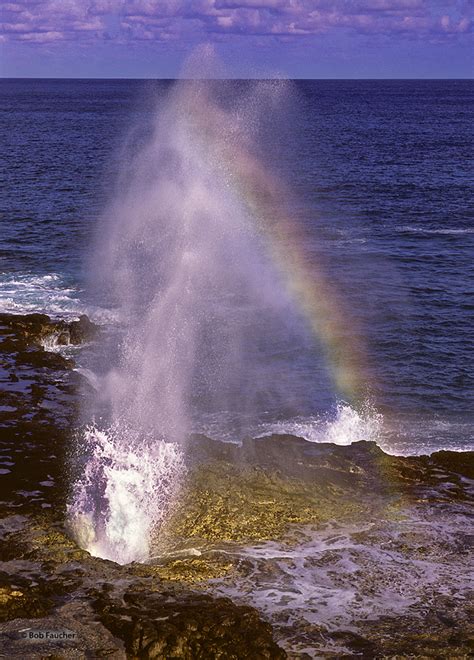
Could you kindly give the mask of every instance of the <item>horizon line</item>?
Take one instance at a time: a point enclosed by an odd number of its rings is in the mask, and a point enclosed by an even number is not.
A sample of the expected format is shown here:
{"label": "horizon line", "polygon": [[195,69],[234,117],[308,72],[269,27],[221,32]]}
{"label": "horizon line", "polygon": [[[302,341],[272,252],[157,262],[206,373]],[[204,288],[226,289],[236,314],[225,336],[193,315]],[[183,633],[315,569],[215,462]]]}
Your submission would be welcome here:
{"label": "horizon line", "polygon": [[444,77],[440,78],[434,77],[409,77],[364,77],[356,78],[338,77],[334,78],[328,77],[311,78],[303,77],[251,77],[247,78],[241,77],[220,77],[214,78],[210,77],[196,78],[178,76],[174,77],[128,77],[116,76],[110,77],[94,76],[90,77],[78,76],[66,77],[68,76],[0,76],[0,80],[65,80],[92,81],[90,80],[105,81],[119,80],[128,81],[175,81],[179,80],[194,81],[258,81],[283,80],[306,81],[449,81],[453,80],[466,81],[474,81],[474,77]]}

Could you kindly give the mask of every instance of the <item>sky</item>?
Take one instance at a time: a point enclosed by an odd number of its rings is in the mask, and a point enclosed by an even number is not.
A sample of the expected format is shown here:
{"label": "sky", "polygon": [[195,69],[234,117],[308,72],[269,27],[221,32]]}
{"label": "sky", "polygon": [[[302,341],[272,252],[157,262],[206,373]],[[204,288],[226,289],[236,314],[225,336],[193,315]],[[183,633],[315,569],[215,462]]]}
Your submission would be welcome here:
{"label": "sky", "polygon": [[183,63],[200,44],[211,44],[223,66],[218,76],[248,78],[271,77],[308,78],[472,78],[474,70],[473,17],[474,0],[24,0],[15,2],[0,2],[0,77],[132,78],[172,78],[183,74]]}

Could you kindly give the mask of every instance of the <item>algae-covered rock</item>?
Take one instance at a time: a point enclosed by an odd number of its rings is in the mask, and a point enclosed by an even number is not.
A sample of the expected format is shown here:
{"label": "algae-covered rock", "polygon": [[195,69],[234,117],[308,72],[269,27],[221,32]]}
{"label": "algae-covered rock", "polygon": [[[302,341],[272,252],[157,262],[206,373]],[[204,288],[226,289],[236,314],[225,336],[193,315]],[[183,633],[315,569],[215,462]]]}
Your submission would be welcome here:
{"label": "algae-covered rock", "polygon": [[[399,486],[406,478],[401,476],[406,469],[397,457],[388,457],[373,443],[359,443],[353,447],[337,447],[333,445],[315,445],[295,436],[275,436],[254,440],[246,440],[240,445],[219,443],[203,436],[192,436],[188,454],[189,469],[171,517],[159,533],[161,546],[194,538],[204,542],[242,542],[282,538],[290,524],[322,523],[334,519],[343,521],[369,515],[374,509],[393,505],[393,492],[399,493]],[[392,479],[386,479],[390,471]]]}
{"label": "algae-covered rock", "polygon": [[33,537],[31,541],[30,549],[28,555],[30,559],[40,559],[59,563],[84,560],[88,558],[89,554],[78,546],[77,543],[70,538],[62,531],[58,531],[54,530],[45,530],[45,532]]}
{"label": "algae-covered rock", "polygon": [[365,509],[361,504],[341,498],[338,492],[296,479],[288,479],[281,475],[258,467],[244,466],[218,461],[207,464],[201,464],[190,471],[185,483],[179,500],[166,526],[160,533],[161,538],[171,536],[180,539],[195,538],[216,542],[240,542],[280,538],[290,523],[304,523],[328,520],[332,518],[354,517]]}
{"label": "algae-covered rock", "polygon": [[23,618],[35,618],[43,616],[52,609],[52,603],[50,599],[46,597],[42,597],[37,589],[20,589],[14,585],[8,584],[4,584],[0,589],[0,622],[22,617]]}
{"label": "algae-covered rock", "polygon": [[132,574],[142,576],[156,576],[166,581],[198,585],[211,579],[220,577],[230,575],[235,568],[235,561],[228,557],[220,555],[217,551],[210,556],[200,556],[200,553],[191,553],[187,556],[183,556],[176,558],[163,556],[159,558],[157,563],[142,565],[134,565],[131,570]]}
{"label": "algae-covered rock", "polygon": [[[191,439],[187,457],[188,471],[170,517],[158,531],[153,542],[154,554],[161,555],[156,570],[164,579],[196,583],[224,575],[235,568],[222,562],[220,552],[222,544],[241,544],[272,540],[293,543],[291,528],[309,524],[320,525],[333,521],[340,523],[383,519],[390,520],[403,519],[403,507],[410,502],[429,502],[438,482],[432,461],[426,457],[407,458],[387,455],[375,443],[361,442],[346,447],[314,444],[293,436],[276,436],[244,441],[241,445],[220,443],[196,434]],[[450,473],[450,496],[458,497],[459,477]],[[194,547],[206,554],[200,560],[185,551]],[[182,550],[183,557],[176,559],[172,554]]]}
{"label": "algae-covered rock", "polygon": [[25,577],[20,575],[12,575],[6,572],[0,572],[0,621],[3,622],[19,618],[37,618],[45,616],[53,610],[56,598],[69,592],[78,584],[77,580],[62,579],[57,576],[53,577],[39,575],[34,578]]}

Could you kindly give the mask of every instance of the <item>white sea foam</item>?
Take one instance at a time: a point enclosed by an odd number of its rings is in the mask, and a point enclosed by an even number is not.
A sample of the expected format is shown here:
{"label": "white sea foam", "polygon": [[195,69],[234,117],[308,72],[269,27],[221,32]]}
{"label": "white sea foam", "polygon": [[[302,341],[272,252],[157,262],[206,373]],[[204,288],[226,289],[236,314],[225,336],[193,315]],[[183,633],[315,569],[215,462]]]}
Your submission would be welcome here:
{"label": "white sea foam", "polygon": [[74,485],[72,502],[69,507],[69,519],[72,532],[80,545],[94,555],[124,564],[134,560],[143,561],[149,556],[149,536],[163,521],[185,470],[181,450],[177,444],[161,441],[129,428],[124,424],[119,422],[105,430],[91,425],[85,430],[82,441],[83,449],[87,457],[83,468],[83,472]]}
{"label": "white sea foam", "polygon": [[378,443],[384,451],[390,454],[405,456],[420,455],[429,455],[434,452],[442,450],[457,451],[474,451],[474,426],[471,421],[448,418],[437,418],[432,415],[420,414],[416,415],[386,414],[384,418],[383,432]]}
{"label": "white sea foam", "polygon": [[[64,277],[56,273],[42,275],[26,272],[24,273],[0,273],[0,312],[15,314],[42,313],[66,319],[74,319],[82,314],[86,314],[95,321],[100,323],[117,320],[117,315],[114,310],[93,306],[86,306],[81,298],[83,292],[79,287],[71,285]],[[53,340],[47,350],[53,350]]]}
{"label": "white sea foam", "polygon": [[42,312],[46,313],[77,314],[80,303],[77,298],[78,291],[74,288],[67,285],[58,274],[38,275],[30,273],[12,274],[0,274],[0,308],[1,312],[20,313]]}
{"label": "white sea foam", "polygon": [[272,423],[262,425],[258,432],[258,438],[271,433],[290,434],[302,437],[311,442],[320,443],[331,443],[339,445],[348,445],[360,441],[373,441],[380,444],[383,427],[383,417],[369,404],[365,404],[359,411],[344,402],[337,406],[335,414],[326,416],[318,416],[302,417],[291,420]]}
{"label": "white sea foam", "polygon": [[372,404],[367,403],[359,409],[340,403],[332,415],[309,416],[260,425],[257,430],[249,430],[249,434],[259,438],[272,433],[296,435],[314,443],[331,443],[339,445],[348,445],[360,441],[374,441],[385,453],[403,456],[428,455],[442,449],[453,451],[472,451],[474,447],[474,429],[472,422],[437,418],[430,416],[412,416],[401,414],[380,414]]}
{"label": "white sea foam", "polygon": [[415,226],[404,226],[399,228],[399,231],[403,232],[424,234],[427,235],[453,235],[474,234],[474,227],[462,228],[427,228]]}
{"label": "white sea foam", "polygon": [[[263,542],[255,546],[229,547],[227,553],[241,558],[245,567],[234,580],[220,579],[213,580],[209,590],[214,594],[230,597],[238,603],[254,606],[268,620],[275,624],[288,650],[299,656],[303,649],[299,646],[308,640],[306,633],[298,644],[295,630],[311,631],[319,638],[322,627],[328,630],[358,630],[366,621],[386,617],[405,616],[416,617],[425,616],[425,606],[435,607],[437,598],[444,595],[451,600],[466,600],[474,582],[469,577],[469,559],[467,554],[459,551],[460,540],[466,533],[466,510],[428,511],[426,507],[405,509],[400,519],[349,524],[329,523],[316,529],[308,528],[298,535],[298,543]],[[328,650],[339,657],[345,649],[334,648],[335,640],[328,639]],[[312,658],[315,650],[313,645],[309,650]]]}
{"label": "white sea foam", "polygon": [[53,332],[48,335],[46,335],[41,339],[40,344],[45,351],[60,353],[69,352],[71,346],[68,339],[65,343],[59,343],[60,332]]}

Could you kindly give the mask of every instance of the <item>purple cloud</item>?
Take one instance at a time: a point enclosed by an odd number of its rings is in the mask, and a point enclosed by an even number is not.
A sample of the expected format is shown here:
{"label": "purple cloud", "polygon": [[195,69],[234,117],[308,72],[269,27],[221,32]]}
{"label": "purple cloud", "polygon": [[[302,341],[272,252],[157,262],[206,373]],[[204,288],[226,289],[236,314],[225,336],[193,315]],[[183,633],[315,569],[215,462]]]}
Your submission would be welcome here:
{"label": "purple cloud", "polygon": [[[40,44],[69,41],[97,42],[103,39],[111,39],[123,44],[144,40],[166,42],[175,39],[211,40],[238,35],[283,39],[295,39],[342,30],[365,34],[373,34],[430,40],[452,40],[472,31],[472,18],[467,0],[452,0],[445,2],[434,0],[26,0],[22,2],[3,2],[0,23],[0,37],[2,41],[19,41]],[[118,29],[111,35],[108,26],[111,15],[118,18]]]}

